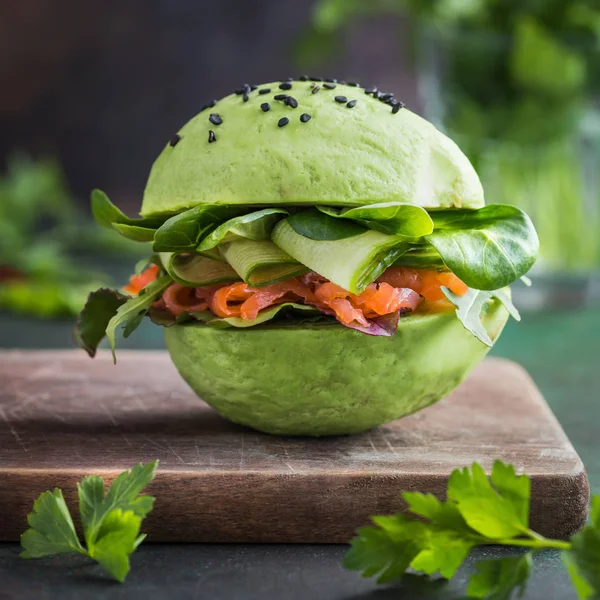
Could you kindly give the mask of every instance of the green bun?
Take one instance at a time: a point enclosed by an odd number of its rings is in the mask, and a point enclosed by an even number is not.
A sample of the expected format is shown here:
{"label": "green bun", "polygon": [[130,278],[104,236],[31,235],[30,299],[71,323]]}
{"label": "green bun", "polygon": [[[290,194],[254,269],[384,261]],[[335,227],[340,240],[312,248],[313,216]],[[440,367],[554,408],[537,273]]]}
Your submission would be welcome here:
{"label": "green bun", "polygon": [[[397,332],[390,338],[370,336],[338,325],[266,326],[243,329],[216,329],[200,325],[174,326],[165,330],[167,348],[175,365],[184,379],[196,393],[221,414],[232,421],[268,433],[284,435],[326,436],[357,433],[408,415],[440,400],[451,392],[490,349],[465,330],[453,311],[430,313],[416,313],[402,318]],[[500,335],[508,317],[507,310],[495,299],[486,308],[483,322],[493,341]]]}
{"label": "green bun", "polygon": [[[178,212],[200,204],[240,204],[273,206],[291,204],[319,204],[353,206],[385,201],[400,201],[428,208],[478,208],[484,205],[483,190],[475,170],[457,145],[427,121],[405,108],[393,113],[391,106],[365,93],[364,88],[339,85],[327,90],[321,82],[319,92],[312,94],[311,82],[294,81],[290,90],[279,89],[280,82],[263,84],[250,94],[245,103],[242,95],[232,94],[218,101],[214,107],[206,108],[180,129],[177,144],[168,143],[153,165],[144,194],[141,215],[146,216]],[[274,98],[275,94],[289,94],[297,100],[299,107],[293,108]],[[358,101],[354,107],[335,101],[336,95]],[[212,112],[223,119],[217,126],[208,120]],[[285,116],[290,122],[281,128],[277,124]],[[209,143],[209,130],[214,132],[217,141]],[[306,112],[312,118],[302,123],[300,117]],[[262,103],[271,104],[268,113],[261,109]],[[270,93],[259,94],[260,88],[271,88]]]}

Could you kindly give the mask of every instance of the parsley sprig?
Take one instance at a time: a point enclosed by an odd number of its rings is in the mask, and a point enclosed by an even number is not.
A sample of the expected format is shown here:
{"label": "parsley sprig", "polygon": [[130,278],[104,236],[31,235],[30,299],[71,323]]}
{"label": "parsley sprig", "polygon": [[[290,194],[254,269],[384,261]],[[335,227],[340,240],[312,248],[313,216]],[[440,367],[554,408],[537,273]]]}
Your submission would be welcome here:
{"label": "parsley sprig", "polygon": [[78,485],[79,507],[85,542],[85,547],[81,544],[70,513],[60,489],[43,492],[35,502],[33,512],[28,515],[29,529],[21,536],[22,558],[38,558],[57,554],[78,553],[95,560],[111,575],[120,582],[124,581],[130,569],[129,557],[146,537],[140,531],[142,520],[153,508],[154,498],[150,496],[139,496],[140,492],[153,479],[158,462],[157,460],[145,465],[140,463],[117,477],[105,494],[104,480],[96,475],[86,477]]}
{"label": "parsley sprig", "polygon": [[485,545],[516,546],[529,549],[520,556],[478,562],[476,572],[470,579],[466,594],[470,597],[492,600],[508,600],[514,592],[523,593],[531,570],[533,553],[546,549],[555,549],[563,552],[563,560],[580,599],[587,599],[600,592],[600,496],[592,498],[591,523],[568,541],[548,539],[529,529],[530,479],[525,475],[517,475],[513,466],[496,460],[489,479],[482,467],[475,462],[471,468],[456,469],[449,478],[446,501],[442,502],[432,495],[405,491],[403,495],[410,514],[371,517],[376,526],[359,529],[344,560],[344,567],[362,572],[364,577],[378,576],[378,583],[385,583],[403,576],[409,568],[427,575],[439,574],[446,579],[452,578],[474,547]]}

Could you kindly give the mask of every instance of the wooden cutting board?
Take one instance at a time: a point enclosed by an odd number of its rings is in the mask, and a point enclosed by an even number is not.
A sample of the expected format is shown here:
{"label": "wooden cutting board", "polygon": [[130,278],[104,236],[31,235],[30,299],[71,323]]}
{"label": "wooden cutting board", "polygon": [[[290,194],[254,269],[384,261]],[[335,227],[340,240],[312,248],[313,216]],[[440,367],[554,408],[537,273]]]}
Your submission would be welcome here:
{"label": "wooden cutting board", "polygon": [[532,526],[543,534],[563,538],[581,526],[586,517],[589,487],[582,463],[529,376],[516,364],[500,359],[486,359],[457,391],[440,403],[410,417],[360,435],[323,439],[285,438],[262,434],[227,422],[196,397],[178,375],[165,352],[119,352],[117,367],[106,352],[91,360],[79,351],[0,352],[0,540],[17,540],[26,527],[26,516],[36,496],[48,488],[61,487],[71,508],[75,509],[75,483],[87,474],[97,473],[109,480],[125,468],[157,458],[161,459],[158,475],[147,491],[157,497],[156,508],[143,525],[151,540],[219,542],[347,542],[356,528],[366,523],[369,515],[391,513],[402,509],[401,489],[443,494],[450,471],[478,460],[488,469],[496,457],[512,463],[533,477]]}

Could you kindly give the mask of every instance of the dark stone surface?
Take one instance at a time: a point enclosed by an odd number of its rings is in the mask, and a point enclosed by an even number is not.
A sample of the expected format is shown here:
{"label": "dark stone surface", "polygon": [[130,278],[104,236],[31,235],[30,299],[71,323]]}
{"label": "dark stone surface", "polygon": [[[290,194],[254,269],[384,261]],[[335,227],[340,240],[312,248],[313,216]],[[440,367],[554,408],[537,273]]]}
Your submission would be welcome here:
{"label": "dark stone surface", "polygon": [[[0,596],[1,600],[79,600],[83,598],[98,600],[204,600],[461,600],[476,559],[497,557],[508,555],[507,551],[491,548],[475,552],[452,582],[409,575],[404,583],[379,587],[371,580],[361,579],[359,575],[342,569],[340,563],[345,550],[344,546],[312,545],[145,545],[132,557],[132,571],[124,585],[110,581],[97,566],[91,566],[81,557],[62,557],[31,562],[18,559],[17,544],[0,544],[0,571],[2,578]],[[551,551],[539,556],[524,600],[575,600],[576,596],[563,572],[558,553]]]}

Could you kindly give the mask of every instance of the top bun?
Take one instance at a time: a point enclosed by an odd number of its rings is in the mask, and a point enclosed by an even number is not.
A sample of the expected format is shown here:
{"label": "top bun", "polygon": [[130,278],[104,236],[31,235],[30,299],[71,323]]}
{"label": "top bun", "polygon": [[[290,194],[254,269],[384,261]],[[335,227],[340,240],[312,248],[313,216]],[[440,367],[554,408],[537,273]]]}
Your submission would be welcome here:
{"label": "top bun", "polygon": [[[328,83],[305,81],[286,81],[243,88],[205,108],[185,125],[167,145],[154,163],[145,190],[141,212],[142,216],[179,212],[201,204],[287,205],[294,204],[357,206],[377,202],[400,201],[428,208],[478,208],[484,205],[483,189],[474,168],[456,144],[427,121],[405,108],[391,105],[360,87]],[[290,95],[297,102],[273,99],[280,94]],[[268,93],[260,94],[265,88],[271,89]]]}

